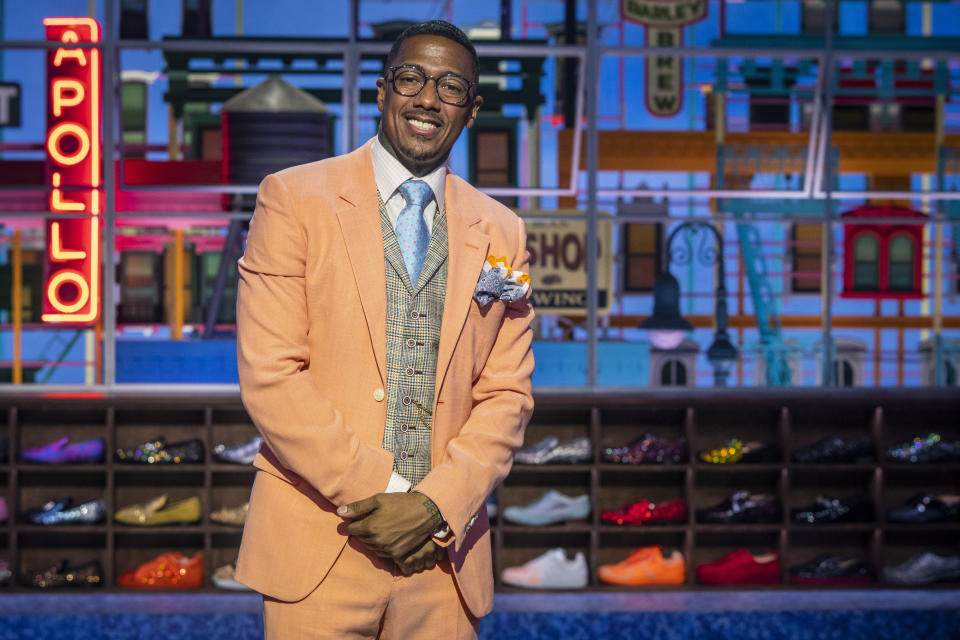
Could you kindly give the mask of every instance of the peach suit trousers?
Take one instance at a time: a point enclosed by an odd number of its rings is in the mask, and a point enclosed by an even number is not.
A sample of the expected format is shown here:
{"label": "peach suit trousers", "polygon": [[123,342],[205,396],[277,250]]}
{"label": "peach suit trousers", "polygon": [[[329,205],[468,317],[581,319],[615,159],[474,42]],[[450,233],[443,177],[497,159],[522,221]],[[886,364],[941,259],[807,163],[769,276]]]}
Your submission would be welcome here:
{"label": "peach suit trousers", "polygon": [[304,599],[294,602],[286,602],[263,596],[263,615],[266,640],[472,640],[477,638],[479,620],[470,615],[459,594],[449,561],[445,558],[432,569],[405,576],[390,559],[380,558],[365,548],[362,543],[351,537],[323,581]]}

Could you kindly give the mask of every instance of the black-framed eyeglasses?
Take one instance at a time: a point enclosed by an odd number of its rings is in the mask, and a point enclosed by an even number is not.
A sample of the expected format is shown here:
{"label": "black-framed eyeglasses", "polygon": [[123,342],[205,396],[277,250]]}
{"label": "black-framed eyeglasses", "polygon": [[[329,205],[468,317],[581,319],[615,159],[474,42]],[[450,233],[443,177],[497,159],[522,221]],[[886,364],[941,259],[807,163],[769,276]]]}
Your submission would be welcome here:
{"label": "black-framed eyeglasses", "polygon": [[390,81],[395,92],[406,97],[412,97],[418,95],[426,85],[428,80],[434,80],[439,99],[444,103],[456,106],[464,106],[468,101],[471,87],[476,86],[474,83],[452,72],[435,77],[424,74],[422,70],[412,65],[400,65],[388,68],[388,72],[393,75]]}

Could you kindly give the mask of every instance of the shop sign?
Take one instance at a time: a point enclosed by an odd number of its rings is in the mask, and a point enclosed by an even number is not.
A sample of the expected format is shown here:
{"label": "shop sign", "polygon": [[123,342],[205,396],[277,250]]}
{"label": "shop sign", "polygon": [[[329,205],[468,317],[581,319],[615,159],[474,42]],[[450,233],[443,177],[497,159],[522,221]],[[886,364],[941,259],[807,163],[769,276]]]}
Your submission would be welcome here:
{"label": "shop sign", "polygon": [[60,47],[47,51],[47,131],[46,140],[49,211],[54,214],[71,213],[71,217],[52,217],[47,220],[47,248],[44,272],[43,308],[42,321],[52,323],[88,324],[96,321],[100,311],[100,214],[102,210],[100,118],[101,102],[101,66],[99,49],[73,46],[82,43],[100,42],[100,26],[93,18],[44,18],[47,39],[61,43]]}
{"label": "shop sign", "polygon": [[[527,233],[527,248],[530,260],[531,302],[538,313],[558,313],[568,315],[577,315],[586,313],[587,288],[586,219],[564,221],[538,221],[534,218],[529,218],[524,221]],[[601,212],[601,217],[598,226],[598,255],[597,266],[598,296],[598,312],[609,313],[612,305],[612,226],[607,212]],[[583,211],[567,210],[553,211],[518,211],[521,216],[532,214],[583,214]]]}
{"label": "shop sign", "polygon": [[[645,46],[666,47],[681,47],[683,43],[683,27],[698,22],[707,16],[707,0],[621,0],[621,12],[623,17],[645,26]],[[682,58],[675,56],[647,56],[645,63],[646,86],[645,91],[645,101],[648,111],[656,117],[671,117],[681,110],[683,102],[683,85]]]}

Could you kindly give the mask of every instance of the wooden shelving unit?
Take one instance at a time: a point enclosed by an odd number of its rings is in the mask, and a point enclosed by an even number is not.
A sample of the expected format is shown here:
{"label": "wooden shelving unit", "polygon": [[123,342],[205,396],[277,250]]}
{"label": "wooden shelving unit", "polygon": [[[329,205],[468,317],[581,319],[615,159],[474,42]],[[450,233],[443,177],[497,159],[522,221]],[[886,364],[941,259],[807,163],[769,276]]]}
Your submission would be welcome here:
{"label": "wooden shelving unit", "polygon": [[[960,523],[915,526],[887,523],[882,516],[887,508],[922,490],[960,493],[960,464],[907,465],[884,462],[882,452],[889,446],[933,430],[957,438],[960,396],[949,391],[905,390],[728,390],[605,392],[542,390],[536,394],[537,409],[526,436],[527,445],[553,434],[563,440],[588,435],[594,446],[594,462],[576,465],[517,465],[497,493],[499,508],[529,503],[551,488],[571,495],[589,493],[595,510],[587,522],[528,528],[494,519],[492,528],[497,589],[513,592],[498,581],[503,568],[520,564],[554,547],[585,551],[591,571],[590,591],[625,590],[596,582],[596,566],[621,560],[636,547],[654,544],[682,551],[687,561],[687,584],[674,589],[716,589],[695,584],[693,567],[743,545],[753,551],[778,550],[782,559],[782,585],[789,585],[787,569],[820,553],[862,555],[876,567],[899,563],[920,550],[960,553]],[[73,565],[97,558],[105,570],[104,591],[118,590],[116,577],[165,551],[205,552],[208,591],[216,591],[209,578],[215,568],[236,559],[241,529],[210,522],[209,512],[246,501],[256,469],[214,461],[211,454],[215,444],[248,442],[256,433],[237,396],[182,395],[49,398],[30,396],[0,398],[0,434],[10,438],[11,459],[0,466],[0,495],[6,496],[11,518],[0,526],[0,559],[7,559],[15,574],[68,558]],[[162,493],[175,500],[195,495],[201,499],[204,518],[198,525],[138,528],[107,521],[99,525],[41,527],[19,523],[17,515],[50,499],[70,495],[79,501],[103,497],[109,514]],[[778,463],[719,466],[690,462],[674,465],[619,465],[600,462],[603,448],[622,445],[647,432],[689,439],[692,460],[698,450],[716,446],[730,437],[778,441],[783,457]],[[708,525],[695,522],[695,509],[714,505],[738,487],[779,494],[785,510],[782,522],[757,525]],[[872,433],[879,445],[876,462],[808,466],[789,462],[790,451],[830,434],[845,437]],[[823,526],[804,526],[790,522],[790,510],[810,502],[817,495],[864,495],[876,504],[871,522]],[[115,463],[112,453],[118,448],[135,446],[161,435],[171,442],[199,437],[205,441],[206,457],[204,464],[160,467]],[[621,527],[600,522],[598,513],[641,499],[685,498],[689,505],[687,522],[667,526]],[[103,436],[108,454],[103,464],[41,465],[20,462],[19,450],[46,444],[66,434],[75,442]],[[13,583],[0,589],[0,593],[26,590]]]}
{"label": "wooden shelving unit", "polygon": [[[886,509],[923,490],[960,494],[960,464],[895,464],[885,461],[885,449],[934,430],[957,440],[960,395],[924,390],[781,390],[701,390],[694,394],[667,390],[639,393],[559,393],[538,395],[536,412],[526,434],[526,446],[553,434],[562,440],[590,436],[594,450],[593,465],[517,465],[497,492],[498,509],[529,503],[551,488],[572,495],[589,494],[594,508],[590,526],[523,527],[496,519],[493,524],[497,589],[518,592],[500,581],[501,570],[527,561],[554,547],[585,552],[591,572],[588,590],[626,590],[597,581],[596,566],[621,561],[636,547],[661,544],[666,554],[678,548],[688,564],[685,589],[722,589],[695,583],[695,565],[714,560],[736,548],[745,547],[756,553],[777,550],[781,559],[781,584],[775,588],[790,586],[788,569],[823,553],[864,557],[879,573],[883,566],[901,563],[917,551],[960,554],[960,522],[929,525],[906,525],[885,522]],[[721,525],[696,523],[695,510],[715,505],[740,488],[779,496],[783,509],[782,521],[768,524]],[[687,436],[691,458],[684,464],[626,465],[603,462],[601,455],[606,447],[622,446],[648,432],[672,439]],[[791,521],[791,510],[810,504],[817,495],[864,496],[874,504],[874,517],[868,522],[808,526]],[[791,452],[828,435],[850,438],[870,434],[878,444],[874,461],[838,464],[798,464],[790,461]],[[685,524],[621,526],[600,522],[599,511],[618,508],[643,497],[652,501],[684,497],[689,511]],[[696,452],[723,444],[729,437],[779,443],[782,459],[774,463],[717,465],[696,462]],[[959,583],[933,586],[960,589]]]}

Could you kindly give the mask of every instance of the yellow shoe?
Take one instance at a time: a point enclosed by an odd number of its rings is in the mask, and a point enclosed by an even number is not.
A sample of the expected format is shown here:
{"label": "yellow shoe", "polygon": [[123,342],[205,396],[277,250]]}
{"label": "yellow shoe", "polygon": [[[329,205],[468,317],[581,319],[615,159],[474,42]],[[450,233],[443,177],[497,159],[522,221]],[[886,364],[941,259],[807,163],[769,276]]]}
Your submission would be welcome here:
{"label": "yellow shoe", "polygon": [[243,526],[246,518],[249,506],[249,502],[235,507],[225,507],[215,512],[210,513],[209,517],[211,521],[223,524],[235,526]]}
{"label": "yellow shoe", "polygon": [[158,526],[178,524],[191,524],[199,522],[201,518],[201,507],[199,498],[196,496],[166,505],[167,495],[165,494],[141,505],[135,505],[122,509],[115,514],[115,519],[122,523],[137,526]]}
{"label": "yellow shoe", "polygon": [[143,504],[134,505],[119,509],[115,514],[114,518],[118,522],[130,525],[145,525],[146,519],[159,510],[166,504],[168,498],[167,494],[163,494]]}

